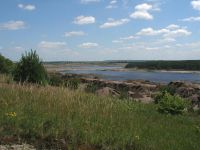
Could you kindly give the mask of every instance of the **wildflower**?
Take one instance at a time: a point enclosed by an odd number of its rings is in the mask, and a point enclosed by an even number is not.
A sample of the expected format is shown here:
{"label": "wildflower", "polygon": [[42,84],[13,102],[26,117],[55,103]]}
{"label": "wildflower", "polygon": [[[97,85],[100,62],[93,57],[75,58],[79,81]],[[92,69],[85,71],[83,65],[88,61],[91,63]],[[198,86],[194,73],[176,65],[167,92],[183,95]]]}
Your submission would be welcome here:
{"label": "wildflower", "polygon": [[17,116],[16,112],[11,112],[4,114],[9,117],[16,117]]}

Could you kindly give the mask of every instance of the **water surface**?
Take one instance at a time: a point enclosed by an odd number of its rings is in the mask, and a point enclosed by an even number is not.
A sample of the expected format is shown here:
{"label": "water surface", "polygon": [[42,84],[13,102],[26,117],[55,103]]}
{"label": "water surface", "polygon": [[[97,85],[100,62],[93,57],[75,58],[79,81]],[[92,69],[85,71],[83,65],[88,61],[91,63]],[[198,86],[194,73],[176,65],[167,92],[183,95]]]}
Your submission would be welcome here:
{"label": "water surface", "polygon": [[152,81],[155,82],[163,82],[167,83],[173,81],[181,80],[182,81],[189,81],[196,82],[200,83],[200,73],[194,73],[190,72],[188,73],[172,72],[152,71],[144,71],[138,70],[128,71],[121,71],[119,70],[123,68],[119,66],[99,66],[95,65],[93,66],[81,66],[71,67],[66,70],[67,71],[62,71],[62,73],[84,74],[92,74],[97,75],[104,79],[111,80],[121,80],[119,81],[128,80],[139,80],[139,79]]}

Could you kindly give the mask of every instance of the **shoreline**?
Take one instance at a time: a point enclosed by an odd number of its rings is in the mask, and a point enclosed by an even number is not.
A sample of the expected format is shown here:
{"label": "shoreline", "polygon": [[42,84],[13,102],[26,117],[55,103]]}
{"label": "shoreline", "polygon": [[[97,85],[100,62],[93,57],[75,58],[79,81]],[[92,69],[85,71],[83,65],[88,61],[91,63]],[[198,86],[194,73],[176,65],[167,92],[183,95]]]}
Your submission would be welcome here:
{"label": "shoreline", "polygon": [[95,69],[89,68],[91,69],[87,68],[72,68],[74,67],[68,68],[69,67],[65,68],[61,68],[57,67],[59,68],[47,68],[48,71],[53,72],[57,72],[72,71],[76,71],[80,70],[84,71],[88,70],[93,71],[107,71],[122,72],[136,72],[134,71],[143,72],[156,72],[171,73],[175,73],[190,74],[200,74],[200,71],[197,71],[193,70],[195,71],[181,70],[156,70],[140,69],[128,69],[124,68],[114,69]]}

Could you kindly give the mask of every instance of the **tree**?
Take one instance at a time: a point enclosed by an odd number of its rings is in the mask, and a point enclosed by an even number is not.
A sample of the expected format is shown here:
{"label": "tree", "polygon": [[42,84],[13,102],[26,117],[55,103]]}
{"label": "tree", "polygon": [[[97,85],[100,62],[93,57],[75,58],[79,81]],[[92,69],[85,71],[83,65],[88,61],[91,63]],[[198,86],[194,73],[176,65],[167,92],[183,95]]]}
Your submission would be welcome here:
{"label": "tree", "polygon": [[0,54],[0,73],[7,73],[5,74],[11,73],[14,65],[12,61],[6,58]]}
{"label": "tree", "polygon": [[46,84],[48,79],[47,73],[36,51],[31,50],[30,52],[25,52],[25,54],[22,54],[22,56],[19,62],[18,62],[14,72],[14,80],[20,82],[26,82],[42,84]]}

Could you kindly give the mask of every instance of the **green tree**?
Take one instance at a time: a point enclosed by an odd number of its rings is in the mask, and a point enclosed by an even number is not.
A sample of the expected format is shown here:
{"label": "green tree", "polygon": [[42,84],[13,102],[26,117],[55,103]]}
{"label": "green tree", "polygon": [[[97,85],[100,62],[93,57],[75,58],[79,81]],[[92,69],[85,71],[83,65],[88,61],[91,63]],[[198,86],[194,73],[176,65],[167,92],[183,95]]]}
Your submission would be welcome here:
{"label": "green tree", "polygon": [[30,52],[25,52],[22,56],[14,71],[14,80],[20,82],[26,82],[42,84],[46,84],[48,80],[47,72],[46,71],[36,51],[31,50]]}
{"label": "green tree", "polygon": [[6,58],[0,54],[0,73],[7,73],[5,74],[11,73],[14,65],[12,61]]}

